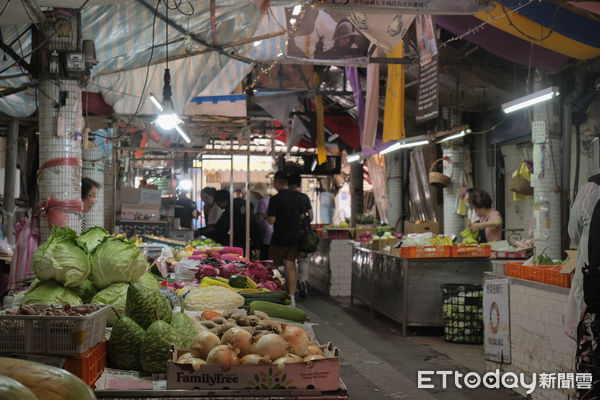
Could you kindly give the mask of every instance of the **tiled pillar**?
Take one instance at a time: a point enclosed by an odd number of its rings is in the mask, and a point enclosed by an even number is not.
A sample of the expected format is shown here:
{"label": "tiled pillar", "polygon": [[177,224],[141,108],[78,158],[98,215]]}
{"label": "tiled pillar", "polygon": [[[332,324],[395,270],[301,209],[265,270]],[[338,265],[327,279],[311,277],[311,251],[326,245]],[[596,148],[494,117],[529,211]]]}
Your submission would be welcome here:
{"label": "tiled pillar", "polygon": [[104,173],[104,168],[105,162],[103,154],[99,147],[92,144],[93,147],[83,150],[83,167],[82,172],[83,176],[91,179],[99,183],[102,186],[98,189],[98,193],[96,201],[91,211],[85,215],[87,227],[100,226],[104,227],[104,194],[105,190]]}
{"label": "tiled pillar", "polygon": [[464,163],[463,140],[457,139],[443,144],[443,156],[450,159],[451,165],[444,161],[444,174],[451,177],[451,181],[449,185],[443,189],[443,209],[444,233],[459,235],[465,229],[465,218],[457,213],[457,200],[461,194],[463,189],[461,184],[464,171]]}

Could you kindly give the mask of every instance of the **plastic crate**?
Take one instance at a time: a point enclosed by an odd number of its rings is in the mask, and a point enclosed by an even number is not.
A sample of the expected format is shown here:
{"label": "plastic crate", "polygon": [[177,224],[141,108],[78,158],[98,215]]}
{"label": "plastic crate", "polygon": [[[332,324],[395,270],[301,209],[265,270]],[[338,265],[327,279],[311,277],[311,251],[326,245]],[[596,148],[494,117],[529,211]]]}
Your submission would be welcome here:
{"label": "plastic crate", "polygon": [[451,256],[451,252],[452,246],[404,246],[400,248],[400,256],[403,258],[448,258]]}
{"label": "plastic crate", "polygon": [[450,342],[468,344],[483,344],[483,293],[481,285],[461,284],[446,284],[442,286],[443,298],[442,312],[444,323],[444,339]]}
{"label": "plastic crate", "polygon": [[83,353],[104,339],[105,335],[108,306],[102,305],[100,309],[86,316],[11,315],[4,311],[0,312],[0,353],[23,353],[61,355],[73,355]]}
{"label": "plastic crate", "polygon": [[492,257],[496,259],[526,259],[530,257],[530,252],[526,250],[521,250],[517,251],[492,251]]}
{"label": "plastic crate", "polygon": [[522,266],[523,262],[507,262],[509,263],[506,263],[505,275],[517,278],[522,278],[522,270],[523,270]]}
{"label": "plastic crate", "polygon": [[107,341],[103,339],[100,343],[78,356],[66,357],[63,369],[67,370],[81,379],[89,386],[93,388],[94,384],[106,367],[107,361]]}
{"label": "plastic crate", "polygon": [[466,245],[462,246],[452,246],[451,257],[458,258],[486,258],[491,256],[491,246],[487,245]]}
{"label": "plastic crate", "polygon": [[521,279],[529,280],[547,284],[569,288],[571,285],[571,274],[563,274],[559,272],[563,269],[561,265],[550,265],[546,266],[534,265],[523,265],[523,263],[513,262],[506,263],[506,275]]}

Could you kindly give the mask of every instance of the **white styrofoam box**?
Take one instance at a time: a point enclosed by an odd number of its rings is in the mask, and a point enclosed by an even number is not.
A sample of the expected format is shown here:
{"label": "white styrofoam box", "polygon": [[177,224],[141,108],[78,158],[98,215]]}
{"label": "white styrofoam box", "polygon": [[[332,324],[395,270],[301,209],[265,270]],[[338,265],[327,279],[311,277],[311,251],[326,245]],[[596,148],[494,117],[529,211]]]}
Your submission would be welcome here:
{"label": "white styrofoam box", "polygon": [[[15,185],[15,189],[14,187],[15,194],[15,198],[19,198],[20,196],[20,170],[16,168]],[[5,170],[4,168],[0,168],[0,195],[4,196],[4,184]]]}
{"label": "white styrofoam box", "polygon": [[126,221],[156,221],[160,220],[160,207],[152,205],[134,204],[123,204],[121,207],[121,220]]}
{"label": "white styrofoam box", "polygon": [[139,189],[128,187],[123,187],[120,191],[120,204],[134,204],[155,205],[161,205],[161,191],[153,189]]}

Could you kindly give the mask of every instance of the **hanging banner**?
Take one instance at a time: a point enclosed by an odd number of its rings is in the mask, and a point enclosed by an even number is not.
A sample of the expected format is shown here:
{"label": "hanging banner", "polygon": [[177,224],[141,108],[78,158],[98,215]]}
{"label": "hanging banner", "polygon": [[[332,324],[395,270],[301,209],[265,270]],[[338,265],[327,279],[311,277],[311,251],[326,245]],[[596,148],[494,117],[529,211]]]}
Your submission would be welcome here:
{"label": "hanging banner", "polygon": [[362,12],[353,12],[346,15],[348,20],[366,37],[373,43],[387,52],[392,52],[403,38],[415,18],[415,15],[392,13],[367,14]]}
{"label": "hanging banner", "polygon": [[438,65],[438,51],[434,31],[432,19],[430,15],[418,15],[415,19],[416,36],[419,47],[420,63],[416,121],[423,122],[438,117],[439,111],[439,88]]}
{"label": "hanging banner", "polygon": [[491,0],[415,0],[411,1],[401,0],[314,0],[312,6],[329,10],[362,11],[370,13],[385,13],[420,14],[445,15],[471,15],[480,11],[491,11],[493,5]]}
{"label": "hanging banner", "polygon": [[288,33],[286,59],[290,62],[307,62],[312,64],[339,65],[366,65],[368,61],[367,55],[370,42],[346,17],[344,13],[336,13],[318,9],[305,5],[300,11],[295,7],[286,9]]}
{"label": "hanging banner", "polygon": [[267,89],[292,90],[309,90],[313,88],[313,75],[314,69],[313,65],[305,64],[276,64],[269,69],[268,72],[263,72],[256,66],[252,72],[252,78],[255,83],[254,87],[258,89],[262,88]]}
{"label": "hanging banner", "polygon": [[483,289],[483,313],[484,335],[484,358],[487,360],[507,364],[511,364],[510,327],[509,300],[509,286],[507,278],[492,278],[484,280]]}

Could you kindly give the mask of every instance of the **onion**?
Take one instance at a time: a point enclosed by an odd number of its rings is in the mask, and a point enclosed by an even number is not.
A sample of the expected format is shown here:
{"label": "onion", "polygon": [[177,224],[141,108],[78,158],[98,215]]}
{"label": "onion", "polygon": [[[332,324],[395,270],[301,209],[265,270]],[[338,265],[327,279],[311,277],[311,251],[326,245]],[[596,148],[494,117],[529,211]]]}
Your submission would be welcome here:
{"label": "onion", "polygon": [[305,357],[304,356],[304,361],[308,362],[312,361],[321,360],[326,358],[324,355],[320,354],[310,354]]}
{"label": "onion", "polygon": [[191,345],[191,355],[196,358],[199,358],[205,360],[207,359],[208,354],[212,349],[221,344],[219,337],[213,333],[209,331],[205,331],[198,333],[194,338]]}
{"label": "onion", "polygon": [[300,363],[304,362],[303,358],[299,357],[298,356],[294,354],[288,353],[288,354],[273,361],[273,364],[278,366],[277,367],[280,369],[285,369],[285,365],[288,364],[296,363]]}
{"label": "onion", "polygon": [[275,360],[286,355],[289,349],[289,344],[280,336],[276,334],[266,334],[260,338],[254,347],[256,353],[267,357],[272,360]]}
{"label": "onion", "polygon": [[228,371],[232,365],[237,365],[241,362],[237,356],[237,350],[228,345],[219,345],[211,350],[208,355],[206,360],[208,365],[219,365],[224,371]]}
{"label": "onion", "polygon": [[225,332],[221,339],[221,344],[229,344],[233,347],[239,349],[239,355],[243,356],[250,353],[250,349],[252,345],[252,335],[246,330],[242,328],[238,327],[233,327]]}
{"label": "onion", "polygon": [[317,346],[309,345],[308,348],[308,355],[325,355],[322,349],[321,348]]}
{"label": "onion", "polygon": [[271,360],[267,357],[262,356],[257,354],[246,354],[241,360],[241,364],[246,365],[266,365],[271,364]]}
{"label": "onion", "polygon": [[194,370],[199,370],[201,366],[206,364],[207,363],[203,360],[198,358],[194,358],[191,353],[186,353],[184,354],[178,358],[177,363],[182,364],[191,364]]}
{"label": "onion", "polygon": [[309,337],[307,333],[302,329],[296,326],[291,325],[287,325],[282,335],[283,339],[291,345],[293,353],[301,357],[305,357],[308,353],[308,349]]}

